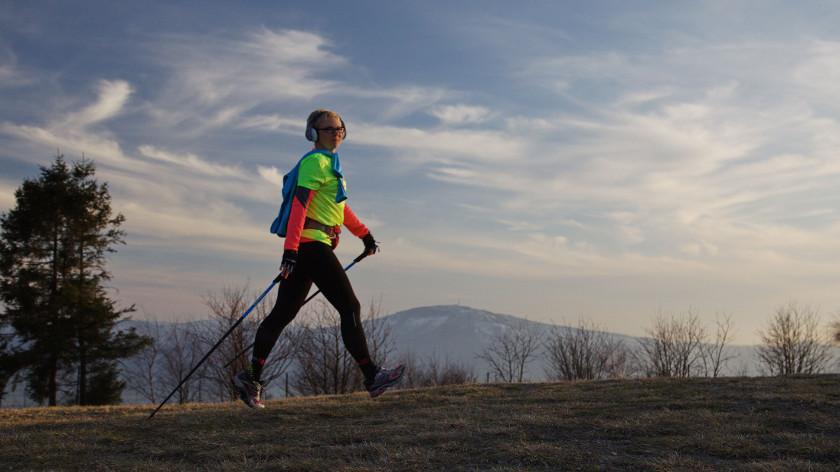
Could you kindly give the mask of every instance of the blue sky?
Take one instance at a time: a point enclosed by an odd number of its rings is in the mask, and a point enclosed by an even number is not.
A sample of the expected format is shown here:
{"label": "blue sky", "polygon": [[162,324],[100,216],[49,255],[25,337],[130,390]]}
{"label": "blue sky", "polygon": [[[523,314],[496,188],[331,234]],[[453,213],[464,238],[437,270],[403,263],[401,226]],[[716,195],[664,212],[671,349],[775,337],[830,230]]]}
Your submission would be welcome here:
{"label": "blue sky", "polygon": [[[339,148],[348,182],[349,204],[381,243],[382,253],[353,267],[351,277],[362,304],[378,300],[386,314],[424,305],[459,304],[546,322],[576,322],[581,315],[613,332],[642,335],[656,312],[679,314],[694,309],[711,328],[717,312],[732,314],[738,342],[752,343],[775,309],[793,299],[813,307],[828,321],[839,309],[837,261],[840,257],[840,161],[840,8],[833,2],[714,1],[710,2],[267,2],[30,2],[0,4],[0,211],[14,207],[13,191],[60,150],[71,161],[85,156],[96,161],[98,178],[108,182],[116,209],[126,216],[127,243],[110,261],[116,300],[138,306],[137,318],[172,319],[206,312],[201,297],[227,286],[267,287],[277,270],[283,243],[267,231],[279,205],[281,176],[310,148],[302,135],[307,113],[322,106],[338,111],[348,126],[348,140]],[[337,252],[347,262],[362,250],[361,242],[345,236]]]}

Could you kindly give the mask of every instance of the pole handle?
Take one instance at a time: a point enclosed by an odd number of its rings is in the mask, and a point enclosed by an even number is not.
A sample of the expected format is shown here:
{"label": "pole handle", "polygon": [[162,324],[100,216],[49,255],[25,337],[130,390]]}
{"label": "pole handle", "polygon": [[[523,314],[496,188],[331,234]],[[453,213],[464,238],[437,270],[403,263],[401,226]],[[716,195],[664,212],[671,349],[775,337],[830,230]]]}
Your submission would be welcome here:
{"label": "pole handle", "polygon": [[[371,253],[370,253],[366,250],[364,251],[352,261],[355,263],[359,262],[363,259],[369,255],[378,251],[378,246],[374,246],[373,252]],[[351,267],[352,265],[345,268],[345,271]]]}

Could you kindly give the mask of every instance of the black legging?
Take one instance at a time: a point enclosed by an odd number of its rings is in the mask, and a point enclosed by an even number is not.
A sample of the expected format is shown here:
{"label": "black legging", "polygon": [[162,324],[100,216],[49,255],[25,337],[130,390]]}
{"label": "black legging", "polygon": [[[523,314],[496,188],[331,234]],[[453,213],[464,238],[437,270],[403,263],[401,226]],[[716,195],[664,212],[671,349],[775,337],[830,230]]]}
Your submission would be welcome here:
{"label": "black legging", "polygon": [[319,288],[324,296],[340,315],[342,337],[346,348],[352,357],[360,364],[367,364],[371,361],[360,315],[361,307],[345,272],[330,246],[320,242],[307,242],[300,244],[295,268],[289,276],[280,283],[276,303],[257,331],[253,352],[253,358],[265,360],[268,356],[284,328],[295,318],[313,283]]}

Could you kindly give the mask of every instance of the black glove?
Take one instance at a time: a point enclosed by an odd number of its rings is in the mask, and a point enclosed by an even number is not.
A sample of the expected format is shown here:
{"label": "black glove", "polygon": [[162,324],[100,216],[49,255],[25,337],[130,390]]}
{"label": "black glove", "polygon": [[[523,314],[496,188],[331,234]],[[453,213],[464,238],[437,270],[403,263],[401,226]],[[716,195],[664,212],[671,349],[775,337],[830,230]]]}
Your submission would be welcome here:
{"label": "black glove", "polygon": [[284,251],[280,269],[280,276],[284,279],[288,277],[293,271],[295,266],[298,253],[296,250],[288,250],[284,250]]}
{"label": "black glove", "polygon": [[378,248],[377,243],[370,232],[362,238],[365,248],[366,254],[371,255],[375,254]]}

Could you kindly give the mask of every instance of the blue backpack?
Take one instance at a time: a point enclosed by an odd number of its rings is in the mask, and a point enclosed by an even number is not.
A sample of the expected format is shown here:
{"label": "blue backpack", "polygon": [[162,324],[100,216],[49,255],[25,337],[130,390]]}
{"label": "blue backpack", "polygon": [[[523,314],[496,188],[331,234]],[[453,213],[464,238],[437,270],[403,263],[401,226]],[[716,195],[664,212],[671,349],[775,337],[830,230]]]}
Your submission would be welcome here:
{"label": "blue backpack", "polygon": [[[283,200],[277,217],[273,222],[270,229],[271,233],[276,234],[281,237],[285,237],[287,233],[287,227],[298,179],[299,168],[303,160],[313,154],[319,153],[331,155],[333,163],[333,171],[340,180],[343,179],[338,154],[329,152],[324,150],[313,150],[303,156],[298,162],[292,170],[283,177],[283,187],[282,192]],[[340,181],[339,189],[336,199],[336,204],[347,198],[342,184]]]}

